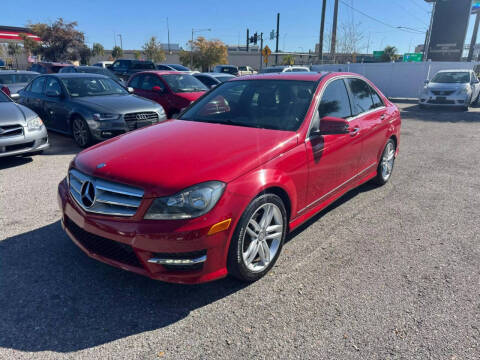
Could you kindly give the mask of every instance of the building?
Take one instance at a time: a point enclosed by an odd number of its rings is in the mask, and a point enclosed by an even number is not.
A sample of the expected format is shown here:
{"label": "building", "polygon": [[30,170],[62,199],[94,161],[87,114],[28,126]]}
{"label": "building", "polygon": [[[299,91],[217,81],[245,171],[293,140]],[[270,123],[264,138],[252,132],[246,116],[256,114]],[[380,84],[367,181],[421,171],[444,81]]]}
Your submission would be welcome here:
{"label": "building", "polygon": [[0,25],[0,43],[19,42],[23,41],[19,35],[24,34],[28,37],[40,43],[41,39],[32,33],[30,29],[26,28],[19,27],[5,26]]}

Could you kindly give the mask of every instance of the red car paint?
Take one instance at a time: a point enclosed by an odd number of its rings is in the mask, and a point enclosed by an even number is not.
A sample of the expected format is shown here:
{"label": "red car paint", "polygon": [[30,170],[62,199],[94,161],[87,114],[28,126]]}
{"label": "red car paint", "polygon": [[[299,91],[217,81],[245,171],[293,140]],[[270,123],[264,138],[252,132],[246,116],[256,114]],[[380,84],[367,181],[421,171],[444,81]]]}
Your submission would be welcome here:
{"label": "red car paint", "polygon": [[[175,92],[169,87],[167,82],[161,77],[164,75],[192,76],[176,71],[144,71],[132,75],[128,81],[128,87],[132,87],[134,89],[134,93],[138,95],[155,101],[161,105],[169,118],[178,113],[184,108],[204,94],[206,90],[199,92]],[[164,87],[164,91],[160,92],[154,87],[147,89],[134,86],[135,82],[134,83],[135,78],[144,76],[146,74],[150,74],[156,76]]]}
{"label": "red car paint", "polygon": [[[226,261],[231,238],[242,214],[250,202],[262,191],[272,191],[283,194],[288,210],[290,232],[351,189],[375,177],[381,154],[388,140],[393,137],[399,150],[401,118],[398,109],[367,80],[379,94],[385,106],[351,119],[349,134],[326,135],[310,139],[308,135],[311,120],[326,84],[337,77],[355,77],[365,80],[360,75],[345,73],[301,73],[295,74],[256,75],[243,77],[233,81],[253,79],[272,79],[316,81],[318,85],[305,119],[297,131],[282,131],[178,120],[172,120],[111,139],[81,152],[72,162],[71,166],[91,176],[142,188],[145,192],[142,202],[134,216],[127,218],[86,213],[71,197],[66,179],[59,184],[58,199],[63,213],[62,224],[72,240],[90,256],[103,262],[159,280],[190,284],[210,281],[227,275]],[[144,216],[155,197],[170,195],[195,184],[209,180],[223,181],[227,184],[224,193],[214,208],[202,217],[184,220],[145,220]],[[141,267],[131,266],[88,251],[74,236],[68,225],[69,220],[89,233],[131,246],[141,263]],[[178,253],[206,250],[208,257],[202,269],[189,271],[169,270],[163,266],[146,262],[155,253]],[[232,222],[228,230],[211,235],[206,235],[213,224],[232,218]],[[100,162],[107,165],[98,168]]]}

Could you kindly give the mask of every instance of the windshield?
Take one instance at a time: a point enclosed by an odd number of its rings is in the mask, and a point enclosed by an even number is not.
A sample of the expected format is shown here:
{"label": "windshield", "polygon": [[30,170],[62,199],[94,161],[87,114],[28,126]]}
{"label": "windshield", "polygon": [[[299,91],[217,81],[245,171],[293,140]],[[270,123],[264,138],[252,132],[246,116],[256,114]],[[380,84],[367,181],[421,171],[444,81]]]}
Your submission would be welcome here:
{"label": "windshield", "polygon": [[106,95],[125,95],[129,94],[125,89],[114,81],[109,78],[87,77],[79,77],[75,78],[61,78],[62,81],[71,97],[105,96]]}
{"label": "windshield", "polygon": [[9,102],[11,101],[8,96],[3,93],[4,92],[0,90],[0,102]]}
{"label": "windshield", "polygon": [[174,69],[180,71],[190,71],[190,69],[184,66],[176,64],[169,64],[171,65],[167,65]]}
{"label": "windshield", "polygon": [[440,72],[442,73],[437,73],[431,81],[431,82],[436,83],[469,83],[470,81],[470,74],[467,72]]}
{"label": "windshield", "polygon": [[162,75],[162,77],[167,83],[170,88],[174,93],[185,92],[194,92],[205,91],[209,89],[205,85],[192,75],[186,74],[169,74],[167,75]]}
{"label": "windshield", "polygon": [[272,80],[249,80],[245,81],[231,81],[220,85],[196,103],[182,115],[180,119],[193,121],[226,124],[269,129],[294,131],[298,129],[303,121],[310,105],[317,83],[310,81]]}

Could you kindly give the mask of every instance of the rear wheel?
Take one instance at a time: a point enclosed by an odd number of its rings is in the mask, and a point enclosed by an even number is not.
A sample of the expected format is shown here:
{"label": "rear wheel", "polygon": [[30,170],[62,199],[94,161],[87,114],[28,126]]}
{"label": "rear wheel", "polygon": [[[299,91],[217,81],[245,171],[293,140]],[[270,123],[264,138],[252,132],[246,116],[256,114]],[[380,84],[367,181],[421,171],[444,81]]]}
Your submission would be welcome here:
{"label": "rear wheel", "polygon": [[75,117],[72,121],[72,131],[73,137],[78,146],[85,148],[89,146],[92,140],[90,130],[85,120],[79,117]]}
{"label": "rear wheel", "polygon": [[241,218],[230,244],[228,260],[228,270],[231,275],[243,281],[250,282],[256,281],[262,277],[272,268],[279,256],[287,233],[287,219],[285,207],[280,197],[274,194],[264,194],[254,199],[247,208]]}
{"label": "rear wheel", "polygon": [[385,147],[381,157],[380,162],[377,169],[377,175],[374,180],[377,184],[382,185],[388,182],[392,174],[394,165],[395,157],[395,152],[396,148],[394,140],[390,138]]}

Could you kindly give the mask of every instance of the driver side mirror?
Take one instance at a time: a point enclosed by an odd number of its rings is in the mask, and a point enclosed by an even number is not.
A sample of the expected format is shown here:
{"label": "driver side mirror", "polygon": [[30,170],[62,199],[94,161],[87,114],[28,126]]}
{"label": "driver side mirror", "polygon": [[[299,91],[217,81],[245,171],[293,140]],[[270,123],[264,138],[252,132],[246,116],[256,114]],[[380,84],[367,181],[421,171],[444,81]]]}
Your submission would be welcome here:
{"label": "driver side mirror", "polygon": [[342,118],[332,117],[323,117],[320,121],[320,127],[312,130],[311,135],[315,136],[326,135],[330,135],[345,134],[349,133],[349,122]]}
{"label": "driver side mirror", "polygon": [[162,88],[159,86],[153,86],[152,89],[152,91],[160,93],[163,93],[164,92]]}

